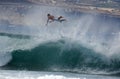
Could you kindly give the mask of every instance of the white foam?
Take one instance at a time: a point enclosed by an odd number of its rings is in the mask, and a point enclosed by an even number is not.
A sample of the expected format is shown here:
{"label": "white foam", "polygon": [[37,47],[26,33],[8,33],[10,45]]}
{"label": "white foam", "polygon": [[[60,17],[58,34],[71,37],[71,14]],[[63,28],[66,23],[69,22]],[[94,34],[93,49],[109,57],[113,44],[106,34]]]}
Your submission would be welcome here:
{"label": "white foam", "polygon": [[96,75],[81,74],[66,73],[58,72],[37,72],[23,71],[0,71],[0,79],[119,79],[119,77],[106,76]]}
{"label": "white foam", "polygon": [[[2,71],[2,73],[0,73],[0,78],[3,79],[81,79],[79,77],[73,74],[69,75],[70,74],[65,74],[67,75],[57,72],[59,73],[45,72],[32,72],[28,71],[30,72],[26,71]],[[16,72],[17,72],[17,73],[16,74]],[[68,75],[70,76],[67,76]],[[72,75],[72,76],[71,77],[71,75]]]}

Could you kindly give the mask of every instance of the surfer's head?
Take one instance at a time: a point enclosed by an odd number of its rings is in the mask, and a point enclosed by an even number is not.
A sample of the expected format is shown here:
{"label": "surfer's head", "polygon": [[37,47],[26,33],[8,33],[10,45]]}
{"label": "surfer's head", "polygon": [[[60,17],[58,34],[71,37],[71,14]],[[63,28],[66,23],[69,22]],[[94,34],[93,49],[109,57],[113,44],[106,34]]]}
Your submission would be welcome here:
{"label": "surfer's head", "polygon": [[47,16],[50,16],[50,14],[47,14]]}

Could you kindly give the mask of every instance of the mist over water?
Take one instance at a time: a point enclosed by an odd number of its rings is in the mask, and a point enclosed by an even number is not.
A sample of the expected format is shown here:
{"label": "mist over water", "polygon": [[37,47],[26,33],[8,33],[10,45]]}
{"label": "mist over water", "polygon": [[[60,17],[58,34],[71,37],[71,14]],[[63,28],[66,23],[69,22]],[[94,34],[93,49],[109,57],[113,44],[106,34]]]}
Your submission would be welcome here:
{"label": "mist over water", "polygon": [[[69,52],[70,54],[71,55],[75,52],[76,57],[80,60],[78,56],[79,50],[85,50],[81,52],[83,53],[81,54],[85,54],[84,56],[92,57],[96,58],[95,57],[100,54],[100,58],[101,56],[101,55],[106,57],[101,58],[100,59],[102,62],[104,59],[108,59],[104,61],[109,64],[110,59],[117,59],[117,61],[120,61],[119,57],[120,55],[120,43],[119,45],[120,39],[120,22],[119,24],[120,19],[115,18],[103,15],[97,14],[84,14],[79,12],[61,8],[56,7],[42,6],[34,6],[28,11],[22,20],[24,21],[23,26],[16,26],[12,27],[16,30],[13,30],[11,35],[14,34],[28,35],[31,37],[26,39],[22,38],[18,38],[18,36],[13,37],[15,38],[5,35],[7,36],[0,36],[0,54],[2,57],[1,56],[0,66],[3,66],[7,64],[11,60],[12,62],[12,57],[19,55],[18,53],[21,53],[21,57],[25,55],[22,53],[24,53],[28,52],[31,58],[31,54],[37,57],[37,56],[33,54],[36,53],[37,55],[42,57],[42,54],[38,54],[45,51],[48,55],[50,53],[48,49],[48,51],[42,50],[42,48],[38,46],[48,47],[52,52],[52,49],[53,51],[52,54],[54,54],[53,52],[57,52],[59,57],[61,55],[60,59],[62,58],[69,57]],[[46,27],[47,15],[49,13],[55,16],[56,18],[61,15],[67,19],[67,21],[62,23],[56,22],[49,23]],[[54,46],[50,48],[49,48],[49,44],[50,42],[56,43],[52,45]],[[88,53],[96,54],[98,54],[94,57],[94,55],[90,55]],[[9,29],[4,29],[4,31],[9,32]],[[93,62],[88,59],[86,62]],[[76,51],[74,51],[75,49],[74,48],[80,49]],[[73,51],[72,53],[68,51],[70,50],[74,50]],[[79,46],[85,48],[83,49],[79,48]],[[54,51],[53,49],[55,49],[60,51]],[[67,49],[67,53],[64,54],[64,51],[65,53]],[[79,64],[78,62],[78,66],[82,64],[81,63]],[[1,29],[4,26],[0,26]],[[86,50],[88,52],[86,56]],[[50,57],[54,57],[53,59],[55,58],[54,56],[50,56]],[[45,45],[43,44],[48,44],[48,45],[43,46]],[[19,33],[18,30],[22,32]],[[55,44],[61,44],[59,45],[61,46],[57,45]],[[61,43],[61,39],[62,41],[62,46]],[[91,53],[91,49],[93,52]],[[12,28],[11,27],[7,26],[10,28]],[[65,60],[68,61],[69,63],[69,60]],[[47,61],[48,64],[47,65],[50,63],[48,62]],[[59,46],[58,47],[58,48],[55,47]],[[38,51],[41,50],[41,52]],[[7,57],[3,57],[5,56],[7,56]],[[20,60],[19,57],[18,60]],[[116,65],[119,66],[119,65],[120,64]],[[74,69],[76,67],[75,65]],[[47,60],[46,58],[45,61]],[[13,63],[14,65],[14,60]],[[29,62],[30,63],[33,61]]]}
{"label": "mist over water", "polygon": [[[38,36],[39,36],[43,37],[40,39],[45,38],[42,40],[47,40],[45,41],[52,39],[52,40],[56,39],[58,40],[62,38],[67,38],[73,41],[76,41],[80,43],[81,45],[81,43],[87,47],[93,48],[95,51],[100,52],[107,55],[111,55],[115,53],[119,53],[119,46],[118,42],[120,42],[120,32],[119,34],[120,26],[119,19],[117,19],[110,17],[102,15],[96,14],[85,14],[74,12],[68,12],[68,10],[56,7],[44,7],[40,6],[42,7],[35,7],[29,11],[27,17],[26,15],[24,20],[25,24],[35,29],[39,29],[37,33],[34,33],[34,30],[32,33]],[[55,16],[56,18],[61,15],[67,19],[67,22],[60,23],[58,22],[49,23],[47,27],[45,24],[46,24],[47,16],[45,16],[49,13]]]}

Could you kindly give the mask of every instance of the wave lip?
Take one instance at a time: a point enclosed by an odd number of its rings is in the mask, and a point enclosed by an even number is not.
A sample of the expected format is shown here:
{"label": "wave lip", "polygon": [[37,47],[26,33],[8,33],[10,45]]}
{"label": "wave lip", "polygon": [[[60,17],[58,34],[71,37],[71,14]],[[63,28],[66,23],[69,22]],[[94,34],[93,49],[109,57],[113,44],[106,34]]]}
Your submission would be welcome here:
{"label": "wave lip", "polygon": [[0,51],[0,67],[5,65],[12,60],[12,58],[11,54],[6,53],[2,53],[2,55]]}

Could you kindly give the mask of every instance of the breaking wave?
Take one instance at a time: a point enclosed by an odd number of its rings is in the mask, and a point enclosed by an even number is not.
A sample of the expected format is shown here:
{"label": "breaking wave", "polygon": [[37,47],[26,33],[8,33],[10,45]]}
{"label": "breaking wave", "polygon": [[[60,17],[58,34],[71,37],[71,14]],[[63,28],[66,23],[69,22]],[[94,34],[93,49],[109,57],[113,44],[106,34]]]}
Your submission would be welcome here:
{"label": "breaking wave", "polygon": [[[104,55],[97,53],[93,50],[80,45],[74,42],[72,43],[68,43],[68,40],[58,40],[60,41],[44,43],[39,45],[38,46],[28,50],[14,50],[12,53],[12,60],[6,65],[2,67],[6,69],[23,70],[29,70],[52,71],[64,71],[69,72],[86,73],[91,73],[92,70],[93,72],[93,73],[102,71],[107,72],[114,72],[115,74],[115,71],[119,73],[118,71],[120,70],[120,59],[112,57],[113,58],[109,58]],[[101,73],[99,74],[103,74],[105,73]]]}

